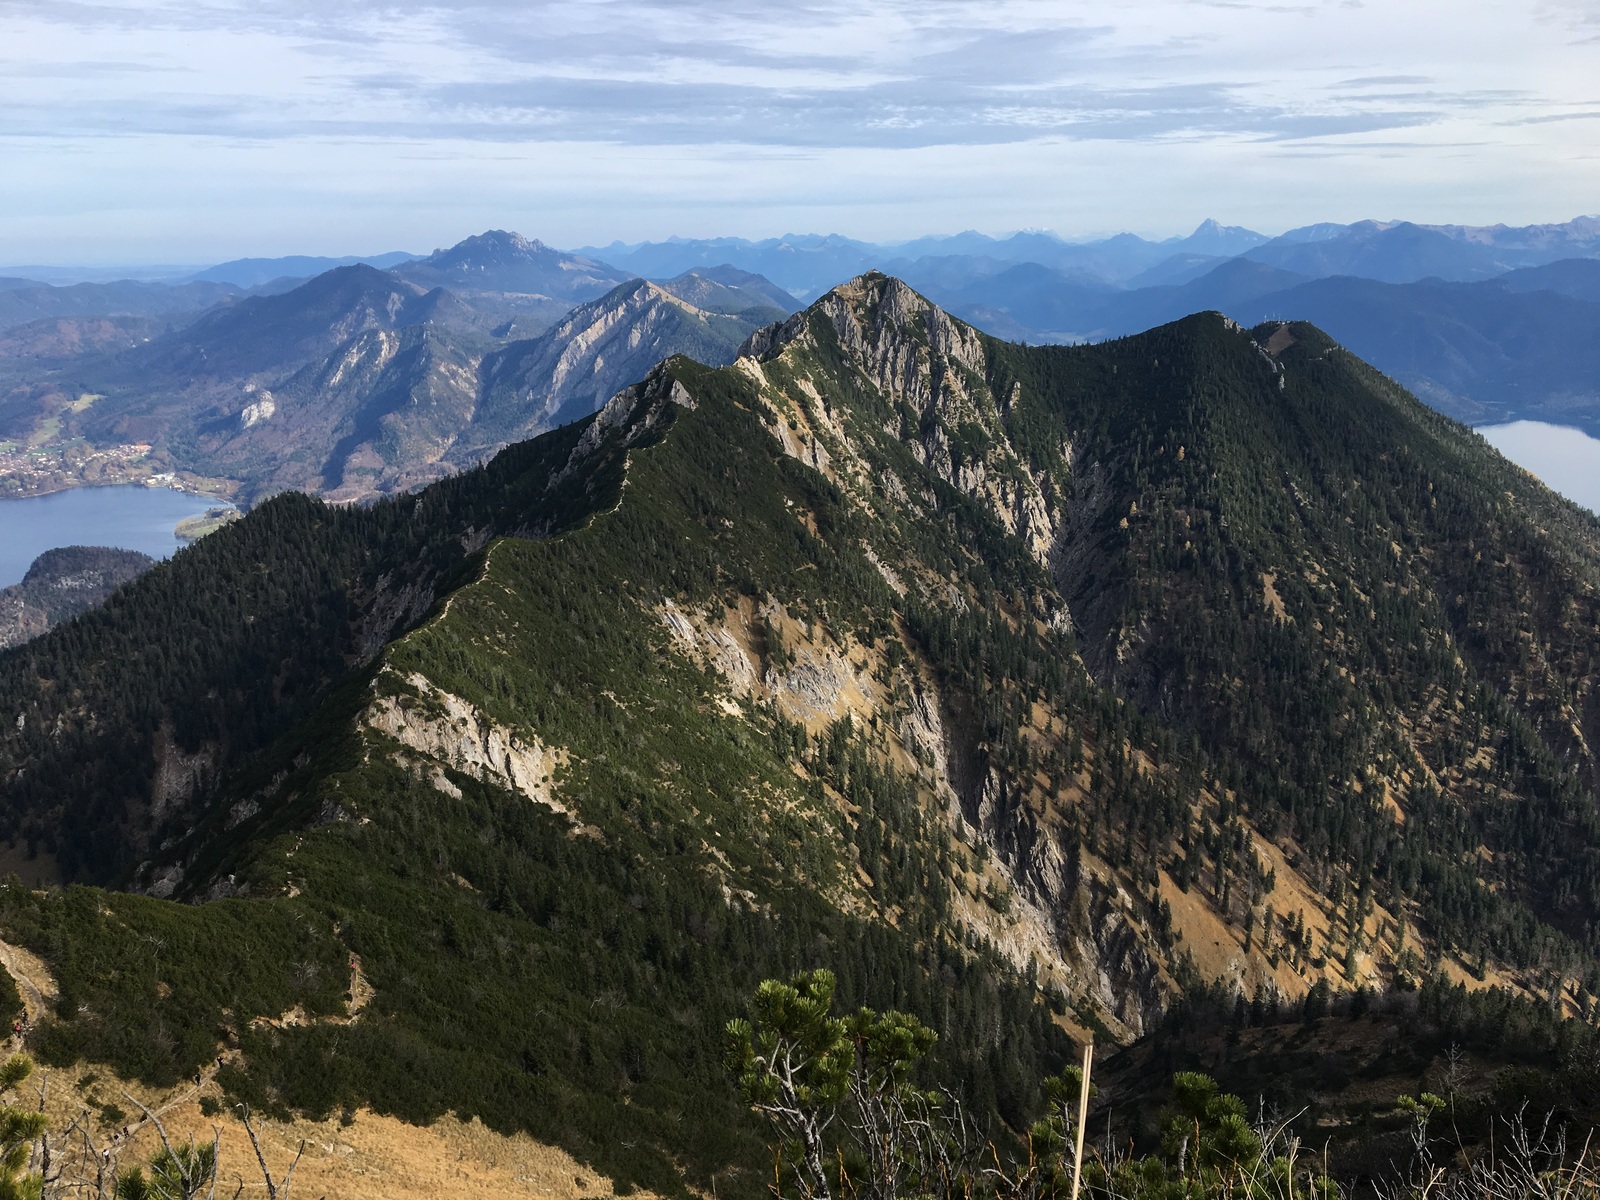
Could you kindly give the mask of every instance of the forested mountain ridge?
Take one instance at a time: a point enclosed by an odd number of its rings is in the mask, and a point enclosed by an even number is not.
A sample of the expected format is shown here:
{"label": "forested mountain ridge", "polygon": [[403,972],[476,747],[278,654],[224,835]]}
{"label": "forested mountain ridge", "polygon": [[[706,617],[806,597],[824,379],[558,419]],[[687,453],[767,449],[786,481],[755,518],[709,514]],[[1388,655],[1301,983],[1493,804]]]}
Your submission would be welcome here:
{"label": "forested mountain ridge", "polygon": [[169,286],[128,281],[103,284],[83,283],[57,287],[26,280],[14,280],[0,290],[0,331],[40,320],[54,318],[165,317],[184,319],[239,293],[241,289],[227,284],[197,281],[178,286]]}
{"label": "forested mountain ridge", "polygon": [[[890,282],[849,307],[841,288],[811,311],[831,313],[839,339],[868,364],[878,392],[910,399],[895,431],[932,468],[986,504],[1052,574],[1092,676],[1178,737],[1198,736],[1219,777],[1199,786],[1218,799],[1215,833],[1176,834],[1183,849],[1169,864],[1181,875],[1211,858],[1220,909],[1247,926],[1267,920],[1266,860],[1247,869],[1248,899],[1232,894],[1229,839],[1244,851],[1236,802],[1247,804],[1259,835],[1290,834],[1319,891],[1332,891],[1349,927],[1340,949],[1355,969],[1379,935],[1353,915],[1395,902],[1386,926],[1393,955],[1402,954],[1407,920],[1422,914],[1447,943],[1479,957],[1555,965],[1533,913],[1583,940],[1595,916],[1593,667],[1599,523],[1500,460],[1473,434],[1425,408],[1306,325],[1203,337],[1228,323],[1212,314],[1084,351],[987,343]],[[913,372],[902,330],[920,313],[930,329],[926,368]],[[980,804],[1003,803],[1006,771],[984,782]],[[1480,845],[1494,865],[1492,890],[1475,882]],[[1355,864],[1354,895],[1343,896],[1338,864]],[[925,395],[957,406],[930,422]],[[993,407],[967,405],[981,378]],[[1386,859],[1388,898],[1368,873]],[[1435,824],[1465,823],[1430,847]],[[1116,852],[1140,863],[1139,834]],[[1153,879],[1159,852],[1138,866]],[[1253,353],[1225,350],[1229,335]]]}
{"label": "forested mountain ridge", "polygon": [[953,313],[1000,337],[1033,342],[1097,341],[1150,328],[1194,312],[1215,309],[1249,326],[1267,320],[1299,319],[1313,323],[1445,414],[1477,426],[1518,419],[1546,420],[1600,431],[1600,395],[1596,388],[1595,345],[1600,338],[1600,259],[1566,260],[1474,282],[1446,282],[1436,278],[1401,283],[1381,282],[1362,273],[1313,278],[1245,256],[1214,263],[1181,281],[1119,290],[1035,264],[1022,264],[971,279],[958,265],[945,272],[934,259],[907,268],[908,280]]}
{"label": "forested mountain ridge", "polygon": [[[330,690],[378,653],[391,635],[428,611],[441,584],[469,553],[495,534],[560,528],[571,488],[545,488],[575,430],[500,455],[464,496],[447,481],[425,492],[368,507],[329,507],[294,492],[274,499],[151,571],[100,608],[0,661],[0,694],[20,697],[34,690],[44,709],[19,709],[5,788],[8,811],[21,821],[11,833],[58,856],[67,877],[114,881],[125,876],[131,859],[183,831],[196,817],[187,802],[214,792],[232,771],[324,701]],[[101,658],[85,648],[106,642],[120,646],[120,654]]]}
{"label": "forested mountain ridge", "polygon": [[[1384,984],[1438,968],[1592,1005],[1600,843],[1592,796],[1600,525],[1303,324],[1241,329],[1212,313],[1099,346],[1026,348],[986,338],[892,279],[866,275],[749,340],[732,368],[671,359],[588,420],[506,450],[489,465],[365,511],[283,496],[124,588],[107,607],[0,659],[6,819],[82,881],[124,882],[198,906],[88,890],[0,894],[0,928],[51,961],[72,1000],[39,1032],[41,1054],[102,1059],[151,1076],[186,1074],[222,1037],[244,1051],[225,1081],[239,1098],[324,1112],[360,1102],[420,1120],[450,1109],[548,1138],[633,1183],[760,1191],[765,1163],[720,1074],[720,1029],[757,978],[813,965],[837,969],[844,1002],[904,1006],[939,1028],[938,1077],[964,1080],[976,1107],[1022,1129],[1042,1071],[1065,1052],[1060,1021],[1123,1036],[1149,1027],[1187,979],[1267,994]],[[354,960],[375,992],[358,1014],[344,992]],[[299,1004],[308,1019],[292,1027],[252,1022]]]}

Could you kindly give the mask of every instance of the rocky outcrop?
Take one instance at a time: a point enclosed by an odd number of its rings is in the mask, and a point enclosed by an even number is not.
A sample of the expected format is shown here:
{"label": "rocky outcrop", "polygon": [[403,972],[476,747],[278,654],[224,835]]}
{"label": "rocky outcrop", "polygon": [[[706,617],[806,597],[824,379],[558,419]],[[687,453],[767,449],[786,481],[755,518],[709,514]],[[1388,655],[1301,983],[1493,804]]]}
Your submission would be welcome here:
{"label": "rocky outcrop", "polygon": [[[656,610],[680,651],[720,674],[732,695],[774,704],[786,717],[815,730],[843,717],[864,719],[886,708],[884,690],[868,670],[852,661],[852,647],[837,645],[828,636],[808,637],[783,606],[770,599],[756,605],[745,600],[738,609],[729,609],[718,623],[689,615],[668,599]],[[781,659],[772,653],[771,639],[777,638],[784,643]]]}
{"label": "rocky outcrop", "polygon": [[360,332],[320,366],[315,377],[316,390],[325,391],[346,385],[358,376],[371,376],[386,369],[400,349],[401,341],[397,331],[384,329],[371,329]]}
{"label": "rocky outcrop", "polygon": [[435,601],[434,580],[425,576],[397,580],[392,573],[385,573],[377,581],[369,593],[361,598],[361,618],[356,627],[356,651],[359,662],[371,662],[398,632],[415,624],[427,614]]}
{"label": "rocky outcrop", "polygon": [[[977,330],[953,318],[897,279],[868,274],[835,288],[809,310],[754,334],[741,349],[741,357],[758,362],[779,357],[791,346],[814,347],[820,321],[846,357],[879,394],[909,409],[917,419],[889,432],[907,443],[923,464],[956,489],[990,509],[1007,532],[1019,538],[1039,564],[1048,565],[1062,517],[1048,497],[1039,474],[1011,450],[1004,417],[1015,400],[1015,389],[998,404],[987,383],[990,372],[988,344]],[[816,402],[810,416],[822,439],[848,451],[850,437],[836,422],[826,397],[803,375],[797,384]],[[823,449],[797,443],[779,423],[776,433],[787,452],[824,470]]]}
{"label": "rocky outcrop", "polygon": [[1103,1009],[1113,1015],[1135,1037],[1149,1031],[1163,1014],[1172,987],[1142,935],[1129,918],[1124,906],[1129,897],[1115,895],[1114,888],[1095,887],[1096,899],[1090,906],[1088,927],[1076,941],[1075,950],[1086,968],[1088,991]]}
{"label": "rocky outcrop", "polygon": [[674,405],[692,409],[696,403],[686,388],[663,367],[659,366],[641,382],[619,392],[604,405],[585,429],[571,452],[565,465],[550,477],[547,489],[555,488],[571,476],[614,435],[625,449],[638,444],[662,425]]}
{"label": "rocky outcrop", "polygon": [[153,824],[157,824],[168,814],[182,808],[200,791],[215,773],[218,747],[207,743],[192,751],[187,751],[176,743],[170,724],[163,724],[158,731],[155,743],[156,769],[152,779],[150,816]]}
{"label": "rocky outcrop", "polygon": [[721,675],[733,695],[743,697],[751,695],[762,682],[757,657],[724,625],[707,627],[694,621],[670,599],[660,606],[659,615],[680,648]]}
{"label": "rocky outcrop", "polygon": [[240,428],[247,429],[261,422],[268,420],[275,414],[277,408],[275,398],[269,390],[260,388],[253,384],[248,384],[244,391],[253,397],[240,413]]}
{"label": "rocky outcrop", "polygon": [[[404,677],[405,690],[385,691],[376,695],[363,716],[364,726],[394,740],[432,768],[424,771],[425,777],[443,792],[459,794],[443,773],[444,768],[498,786],[568,816],[569,810],[556,796],[554,776],[567,759],[564,751],[547,748],[534,736],[496,723],[465,700],[436,687],[422,675],[414,673]],[[395,682],[392,673],[380,674],[377,685]]]}

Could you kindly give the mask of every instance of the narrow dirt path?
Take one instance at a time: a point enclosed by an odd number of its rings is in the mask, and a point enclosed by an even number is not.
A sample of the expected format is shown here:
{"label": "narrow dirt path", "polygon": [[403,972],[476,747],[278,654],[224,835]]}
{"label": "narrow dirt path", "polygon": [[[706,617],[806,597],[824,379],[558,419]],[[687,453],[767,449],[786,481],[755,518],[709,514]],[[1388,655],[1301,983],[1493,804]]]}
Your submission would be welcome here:
{"label": "narrow dirt path", "polygon": [[[183,1090],[174,1094],[158,1105],[151,1105],[150,1109],[158,1118],[172,1111],[197,1100],[202,1092],[213,1082],[222,1065],[238,1056],[238,1051],[227,1051],[206,1065]],[[141,1116],[139,1120],[131,1124],[134,1129],[143,1124],[149,1119]]]}
{"label": "narrow dirt path", "polygon": [[56,983],[42,960],[28,951],[0,940],[0,962],[16,983],[23,1000],[27,1022],[32,1023],[40,1016],[57,993]]}

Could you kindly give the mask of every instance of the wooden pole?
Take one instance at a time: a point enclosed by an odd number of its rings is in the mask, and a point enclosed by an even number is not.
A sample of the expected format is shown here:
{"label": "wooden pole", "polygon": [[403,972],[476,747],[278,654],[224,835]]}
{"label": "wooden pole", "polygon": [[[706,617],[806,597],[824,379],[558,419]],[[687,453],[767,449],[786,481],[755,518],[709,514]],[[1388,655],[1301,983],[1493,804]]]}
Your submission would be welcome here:
{"label": "wooden pole", "polygon": [[1081,1169],[1090,1089],[1093,1048],[1092,1040],[1086,1044],[1084,1051],[1075,1151],[1071,1196],[1071,1200],[1078,1200],[1081,1177]]}

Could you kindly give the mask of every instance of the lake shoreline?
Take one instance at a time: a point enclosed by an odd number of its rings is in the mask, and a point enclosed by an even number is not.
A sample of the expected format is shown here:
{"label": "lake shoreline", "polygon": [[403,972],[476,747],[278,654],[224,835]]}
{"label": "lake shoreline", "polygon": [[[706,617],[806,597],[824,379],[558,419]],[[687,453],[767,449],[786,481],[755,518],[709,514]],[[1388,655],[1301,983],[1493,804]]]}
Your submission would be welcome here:
{"label": "lake shoreline", "polygon": [[159,559],[169,558],[194,540],[178,536],[178,525],[188,524],[191,532],[202,533],[229,519],[213,513],[238,510],[224,498],[165,483],[126,483],[74,487],[23,497],[0,497],[0,587],[19,582],[35,558],[44,551],[77,545],[135,550]]}
{"label": "lake shoreline", "polygon": [[32,498],[85,487],[166,486],[231,502],[242,488],[237,480],[202,476],[186,470],[166,469],[162,458],[153,457],[148,443],[131,443],[93,448],[82,442],[21,447],[8,442],[0,446],[0,500]]}

